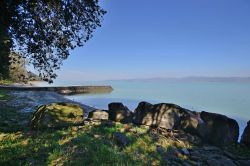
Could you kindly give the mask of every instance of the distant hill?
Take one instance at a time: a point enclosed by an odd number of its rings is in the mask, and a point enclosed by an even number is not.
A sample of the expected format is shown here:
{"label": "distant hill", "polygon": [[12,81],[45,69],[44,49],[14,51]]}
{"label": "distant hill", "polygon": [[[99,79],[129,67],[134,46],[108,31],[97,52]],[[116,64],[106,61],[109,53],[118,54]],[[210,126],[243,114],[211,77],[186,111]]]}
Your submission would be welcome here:
{"label": "distant hill", "polygon": [[174,77],[159,77],[151,78],[133,79],[127,79],[111,80],[114,81],[172,81],[170,82],[175,81],[181,82],[179,81],[196,82],[249,82],[250,84],[250,77],[204,77],[197,77],[193,76],[195,77],[182,77],[178,78]]}

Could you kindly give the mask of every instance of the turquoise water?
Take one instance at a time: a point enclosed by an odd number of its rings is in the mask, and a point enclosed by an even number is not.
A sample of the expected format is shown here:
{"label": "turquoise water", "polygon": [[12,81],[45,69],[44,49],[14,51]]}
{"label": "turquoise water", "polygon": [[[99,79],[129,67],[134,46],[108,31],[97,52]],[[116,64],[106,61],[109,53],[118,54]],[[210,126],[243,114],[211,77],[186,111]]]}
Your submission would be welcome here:
{"label": "turquoise water", "polygon": [[170,103],[174,103],[183,107],[197,111],[205,111],[223,114],[237,120],[240,126],[242,132],[248,120],[250,120],[250,83],[238,82],[196,82],[188,81],[184,82],[180,81],[108,81],[104,82],[90,83],[86,82],[74,84],[77,85],[110,85],[113,87],[114,91],[108,94],[97,94],[81,95],[67,96],[71,99],[101,109],[107,109],[108,103],[113,102],[121,102],[128,106],[132,110],[134,110],[140,101],[147,101],[153,103],[158,103],[163,102]]}

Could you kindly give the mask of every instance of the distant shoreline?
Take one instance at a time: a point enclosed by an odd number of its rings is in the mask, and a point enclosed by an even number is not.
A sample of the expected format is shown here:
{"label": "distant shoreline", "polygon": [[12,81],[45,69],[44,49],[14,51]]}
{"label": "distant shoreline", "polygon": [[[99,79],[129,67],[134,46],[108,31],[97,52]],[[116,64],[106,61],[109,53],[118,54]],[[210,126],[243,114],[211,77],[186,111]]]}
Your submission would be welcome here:
{"label": "distant shoreline", "polygon": [[250,84],[250,77],[215,77],[197,76],[192,76],[188,77],[162,77],[144,78],[138,78],[122,79],[106,80],[107,81],[183,81],[200,82],[249,82]]}
{"label": "distant shoreline", "polygon": [[61,86],[45,87],[41,87],[35,86],[32,84],[13,84],[15,85],[5,86],[0,86],[0,90],[4,90],[23,91],[51,91],[56,92],[60,94],[70,95],[74,94],[91,93],[108,93],[112,91],[113,91],[113,89],[110,85],[104,86]]}

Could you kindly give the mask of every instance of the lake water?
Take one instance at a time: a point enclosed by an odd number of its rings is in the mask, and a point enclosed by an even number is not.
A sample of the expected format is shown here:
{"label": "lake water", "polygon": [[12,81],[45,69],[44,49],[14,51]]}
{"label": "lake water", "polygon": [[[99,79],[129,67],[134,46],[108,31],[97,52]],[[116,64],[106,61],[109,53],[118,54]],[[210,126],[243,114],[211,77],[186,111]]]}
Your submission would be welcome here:
{"label": "lake water", "polygon": [[107,109],[109,102],[122,102],[132,110],[135,109],[139,102],[144,101],[152,103],[161,103],[159,102],[173,103],[192,110],[213,112],[223,114],[237,120],[240,126],[240,130],[241,134],[248,121],[250,118],[250,83],[244,82],[209,82],[177,81],[161,81],[110,81],[90,83],[91,82],[73,83],[65,82],[57,83],[57,85],[111,85],[114,90],[108,94],[94,94],[80,95],[66,96],[69,98],[87,105],[102,109]]}

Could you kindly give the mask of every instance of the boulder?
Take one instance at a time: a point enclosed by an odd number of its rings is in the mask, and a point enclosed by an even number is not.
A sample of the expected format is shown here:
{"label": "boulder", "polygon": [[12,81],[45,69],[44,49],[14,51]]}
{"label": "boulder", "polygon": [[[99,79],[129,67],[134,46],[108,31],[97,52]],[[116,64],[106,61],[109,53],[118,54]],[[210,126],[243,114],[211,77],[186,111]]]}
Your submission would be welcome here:
{"label": "boulder", "polygon": [[191,134],[195,134],[201,137],[201,138],[205,136],[206,135],[206,131],[205,127],[206,125],[204,121],[200,118],[200,114],[197,112],[192,112],[189,110],[185,109],[185,113],[186,112],[181,118],[180,126],[177,128],[183,130]]}
{"label": "boulder", "polygon": [[181,117],[186,113],[178,106],[173,104],[169,104],[163,103],[153,105],[149,103],[145,102],[141,102],[138,106],[135,111],[135,117],[134,122],[137,124],[151,126],[156,127],[160,127],[168,129],[173,129],[177,128],[180,124]]}
{"label": "boulder", "polygon": [[109,119],[109,115],[107,111],[101,110],[93,110],[95,111],[91,111],[88,116],[88,118],[95,120],[108,120]]}
{"label": "boulder", "polygon": [[243,133],[241,139],[240,143],[244,145],[245,145],[250,148],[250,121],[248,121],[246,128],[245,128]]}
{"label": "boulder", "polygon": [[109,116],[109,120],[110,120],[123,123],[130,123],[132,122],[133,114],[128,108],[121,103],[111,103],[108,105],[109,111],[108,109]]}
{"label": "boulder", "polygon": [[250,164],[250,160],[238,160],[238,165],[243,166],[249,166]]}
{"label": "boulder", "polygon": [[77,104],[67,103],[52,103],[52,104],[40,106],[34,114],[31,120],[31,126],[33,129],[52,128],[57,128],[70,126],[82,124],[83,122],[83,118],[84,112],[82,108]]}
{"label": "boulder", "polygon": [[135,111],[134,123],[141,125],[145,125],[150,126],[159,127],[167,129],[181,129],[188,132],[199,135],[204,135],[202,129],[204,125],[203,121],[195,114],[194,114],[189,110],[183,108],[177,105],[164,103],[157,104],[153,105],[149,103],[145,102],[141,102],[138,106]]}
{"label": "boulder", "polygon": [[227,144],[236,143],[238,143],[237,142],[239,135],[239,126],[237,122],[233,119],[229,118],[226,116],[214,113],[210,113],[208,112],[202,111],[200,115],[202,120],[204,121],[206,125],[205,128],[206,133],[202,138],[204,142],[210,143],[217,146],[223,146]]}

